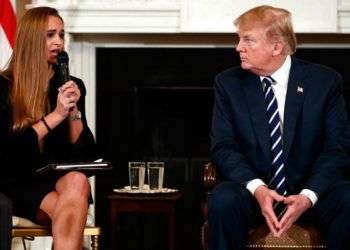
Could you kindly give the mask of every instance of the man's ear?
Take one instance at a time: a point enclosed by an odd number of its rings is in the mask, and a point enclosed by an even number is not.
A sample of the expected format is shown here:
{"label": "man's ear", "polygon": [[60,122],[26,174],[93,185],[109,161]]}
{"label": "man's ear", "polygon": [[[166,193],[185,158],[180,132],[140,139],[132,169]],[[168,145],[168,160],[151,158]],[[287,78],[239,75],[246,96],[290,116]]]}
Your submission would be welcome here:
{"label": "man's ear", "polygon": [[283,54],[284,46],[285,46],[283,42],[279,41],[275,41],[277,42],[274,42],[273,49],[273,56],[278,56]]}

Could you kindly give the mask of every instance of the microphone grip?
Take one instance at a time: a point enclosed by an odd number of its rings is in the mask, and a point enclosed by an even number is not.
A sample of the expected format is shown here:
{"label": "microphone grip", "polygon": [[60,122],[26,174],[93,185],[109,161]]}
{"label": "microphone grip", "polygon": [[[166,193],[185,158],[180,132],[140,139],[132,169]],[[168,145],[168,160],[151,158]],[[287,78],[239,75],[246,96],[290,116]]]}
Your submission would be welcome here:
{"label": "microphone grip", "polygon": [[[60,74],[62,82],[62,85],[68,81],[70,80],[69,68],[67,63],[61,63],[60,66]],[[70,108],[69,111],[70,112],[75,108]]]}
{"label": "microphone grip", "polygon": [[63,84],[70,80],[69,68],[67,64],[66,63],[62,63],[61,65],[60,63],[60,74],[62,82],[62,84]]}

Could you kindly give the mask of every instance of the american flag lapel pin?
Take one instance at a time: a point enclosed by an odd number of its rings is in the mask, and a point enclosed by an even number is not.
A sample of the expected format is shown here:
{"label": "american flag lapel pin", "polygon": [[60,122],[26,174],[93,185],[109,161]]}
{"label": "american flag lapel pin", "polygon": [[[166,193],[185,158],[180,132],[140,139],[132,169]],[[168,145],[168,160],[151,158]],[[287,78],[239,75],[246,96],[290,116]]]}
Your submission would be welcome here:
{"label": "american flag lapel pin", "polygon": [[304,88],[300,86],[298,86],[297,89],[297,93],[298,93],[302,94],[304,90]]}

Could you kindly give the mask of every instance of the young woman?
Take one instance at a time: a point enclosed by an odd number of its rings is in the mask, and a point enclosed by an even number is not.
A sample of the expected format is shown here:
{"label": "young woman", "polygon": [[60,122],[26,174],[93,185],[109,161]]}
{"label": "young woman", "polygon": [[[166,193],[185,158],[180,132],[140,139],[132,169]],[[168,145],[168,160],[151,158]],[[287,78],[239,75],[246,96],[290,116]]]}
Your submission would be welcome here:
{"label": "young woman", "polygon": [[8,69],[0,74],[0,191],[13,201],[13,214],[28,218],[40,224],[51,224],[54,243],[54,249],[81,249],[83,231],[86,221],[90,189],[87,178],[84,174],[76,172],[70,172],[64,175],[53,177],[38,177],[33,174],[35,170],[49,163],[55,163],[85,161],[96,159],[95,142],[86,122],[84,106],[84,99],[86,92],[83,82],[79,78],[72,77],[70,81],[62,83],[57,70],[57,54],[64,49],[64,35],[63,20],[55,9],[47,7],[41,7],[28,10],[20,21],[17,33],[16,43]]}

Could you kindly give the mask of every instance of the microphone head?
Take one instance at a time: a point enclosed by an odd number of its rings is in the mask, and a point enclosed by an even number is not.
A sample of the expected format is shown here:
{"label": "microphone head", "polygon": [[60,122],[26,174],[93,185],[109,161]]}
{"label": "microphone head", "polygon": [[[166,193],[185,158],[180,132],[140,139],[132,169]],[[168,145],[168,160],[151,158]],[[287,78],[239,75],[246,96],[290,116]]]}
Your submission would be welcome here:
{"label": "microphone head", "polygon": [[69,57],[67,53],[68,52],[62,51],[57,55],[58,64],[64,64],[68,65],[69,59]]}

